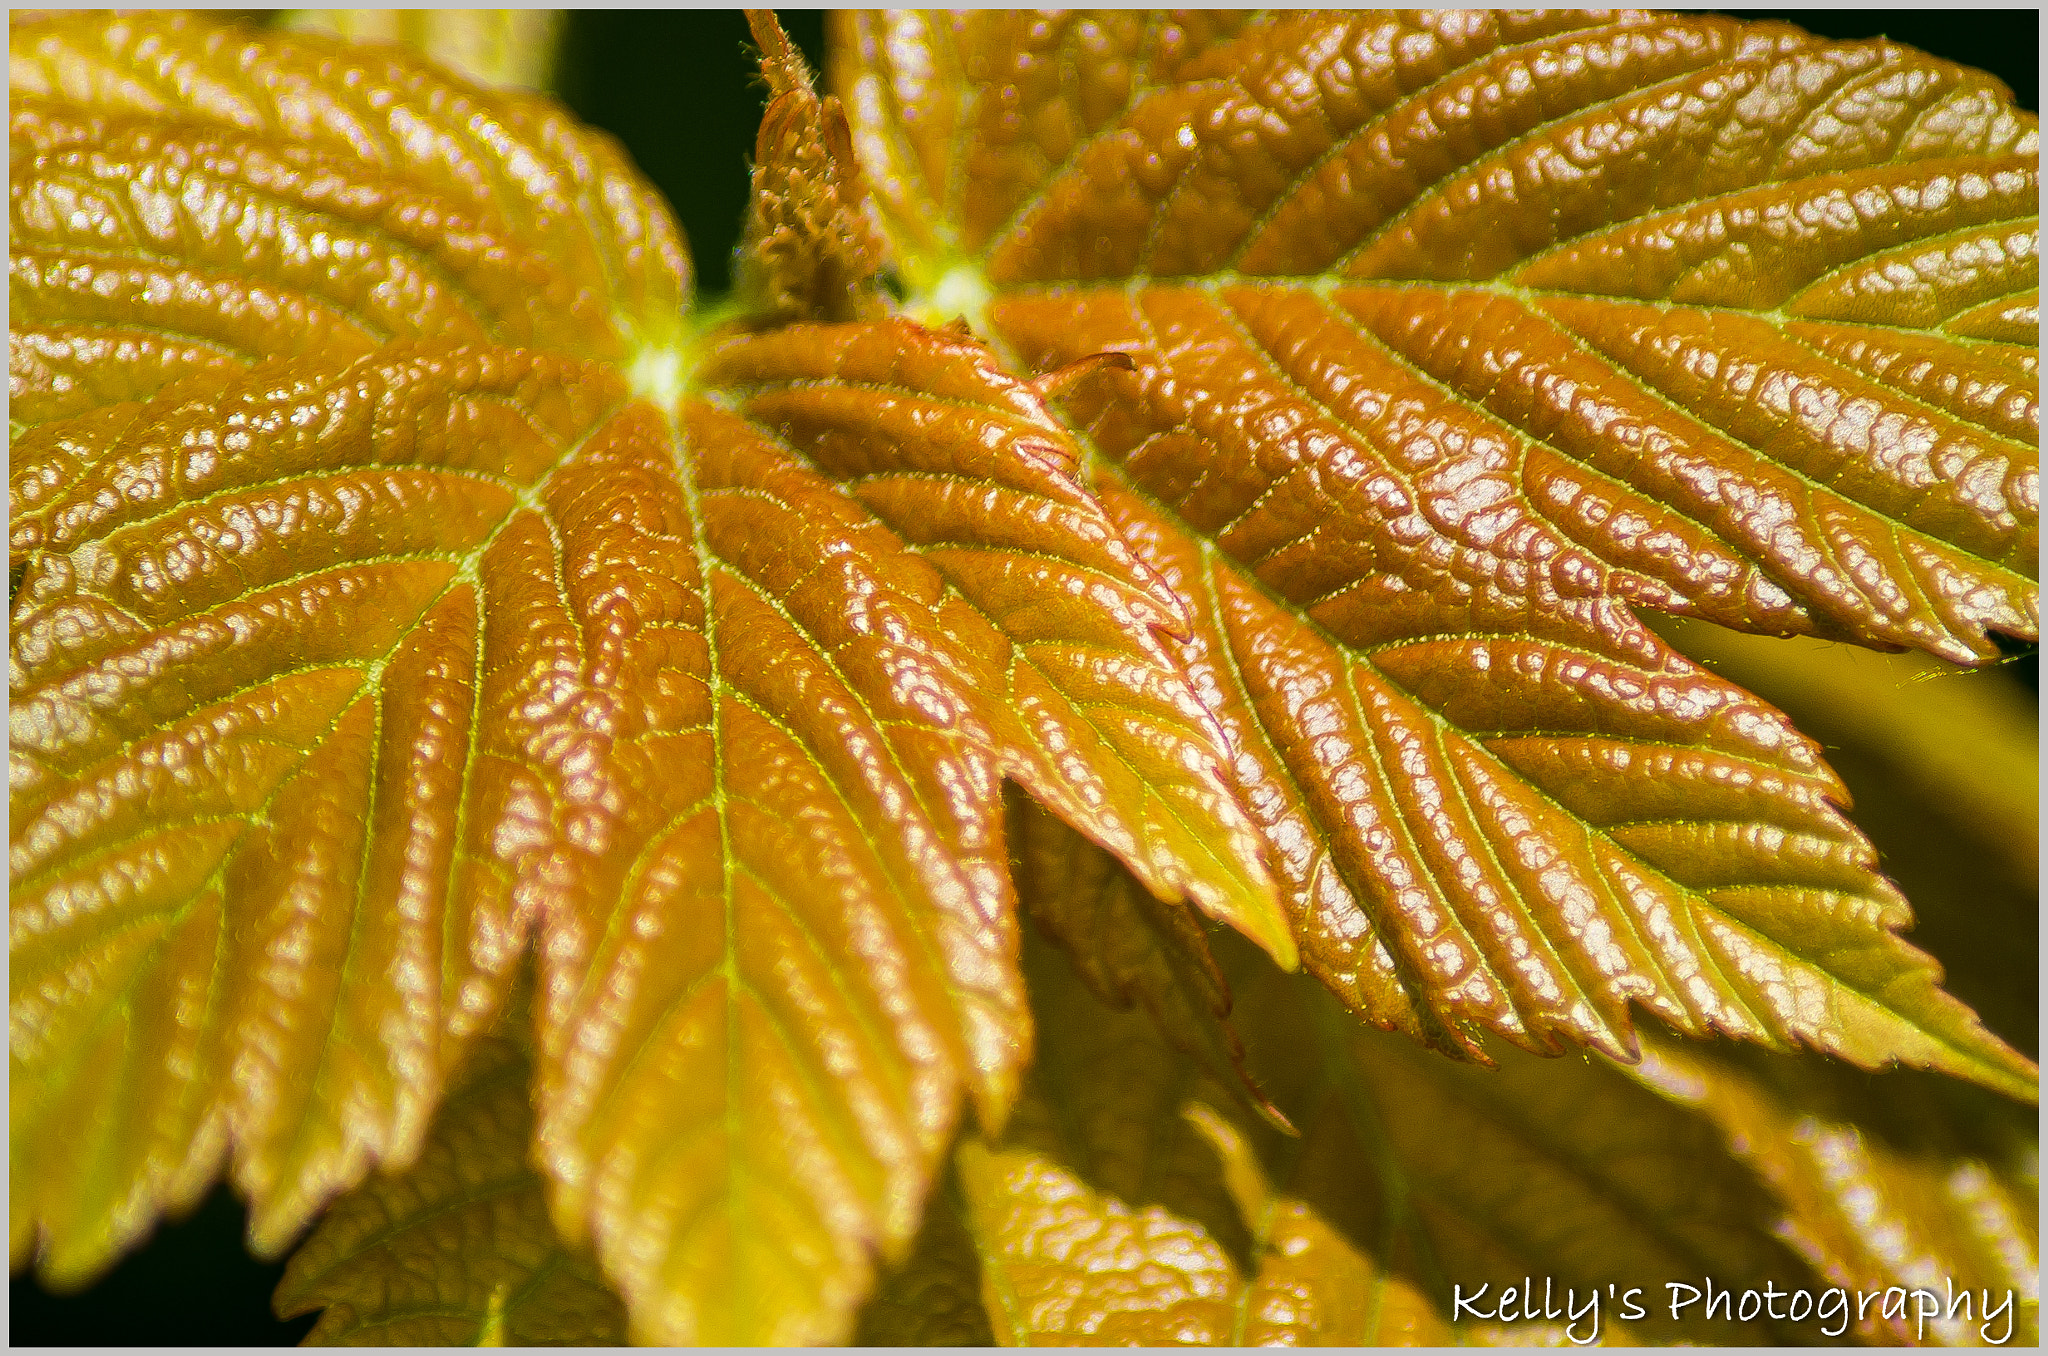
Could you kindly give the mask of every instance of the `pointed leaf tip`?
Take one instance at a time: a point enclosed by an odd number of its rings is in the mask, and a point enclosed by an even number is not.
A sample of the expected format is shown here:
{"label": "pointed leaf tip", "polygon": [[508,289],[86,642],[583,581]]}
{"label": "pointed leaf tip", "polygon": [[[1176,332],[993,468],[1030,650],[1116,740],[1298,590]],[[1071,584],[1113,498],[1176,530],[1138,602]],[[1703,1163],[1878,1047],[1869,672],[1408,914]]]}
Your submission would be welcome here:
{"label": "pointed leaf tip", "polygon": [[1105,370],[1132,372],[1137,367],[1132,355],[1119,349],[1086,355],[1033,379],[1029,384],[1042,398],[1053,399],[1064,394],[1083,379]]}
{"label": "pointed leaf tip", "polygon": [[[1634,613],[1645,606],[1770,633],[1844,636],[1973,662],[1993,655],[1989,632],[2038,633],[2038,409],[2034,329],[2004,321],[2035,306],[2039,130],[1996,81],[1891,43],[1835,43],[1718,16],[1547,10],[1198,15],[846,15],[835,73],[905,276],[967,283],[990,339],[1046,384],[1088,453],[1090,485],[1139,555],[1197,614],[1179,658],[1226,731],[1235,791],[1257,815],[1305,963],[1369,1021],[1470,1056],[1483,1029],[1540,1052],[1571,1042],[1626,1053],[1636,1004],[1688,1032],[1924,1064],[2025,1096],[2034,1072],[1940,991],[1931,961],[1898,937],[1907,911],[1840,807],[1819,750],[1772,709],[1661,645]],[[1071,362],[1114,349],[1145,355],[1130,376],[1069,382]],[[1872,80],[1924,88],[1927,103],[1867,104]]]}

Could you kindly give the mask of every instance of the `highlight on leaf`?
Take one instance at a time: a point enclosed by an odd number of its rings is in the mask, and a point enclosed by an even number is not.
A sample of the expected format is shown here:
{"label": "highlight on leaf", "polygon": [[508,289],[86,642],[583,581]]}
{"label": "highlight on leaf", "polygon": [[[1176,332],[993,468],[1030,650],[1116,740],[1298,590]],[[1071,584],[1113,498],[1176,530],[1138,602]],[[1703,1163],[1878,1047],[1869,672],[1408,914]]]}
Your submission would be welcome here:
{"label": "highlight on leaf", "polygon": [[[616,144],[541,96],[475,83],[539,70],[503,43],[463,77],[443,67],[513,20],[294,19],[442,45],[440,56],[202,15],[39,14],[10,23],[10,1248],[14,1268],[76,1288],[223,1177],[249,1202],[251,1250],[292,1256],[278,1309],[320,1313],[319,1342],[1550,1344],[1582,1335],[1521,1305],[1463,1313],[1450,1296],[1546,1276],[1579,1294],[1689,1282],[1873,1289],[1942,1277],[2015,1297],[2016,1332],[2038,1333],[2030,1116],[2036,1067],[2003,1039],[2032,1020],[2033,957],[2002,943],[2033,900],[2025,713],[1840,691],[1844,671],[1760,636],[1822,637],[1978,666],[2037,629],[2036,123],[1990,78],[1906,49],[1697,14],[1427,12],[837,16],[826,94],[771,13],[750,15],[767,91],[733,299],[700,305],[671,211]],[[1806,1341],[1812,1324],[1607,1309],[1601,1341]],[[1963,996],[1904,938],[1913,897]],[[1879,854],[1846,809],[1873,769]]]}
{"label": "highlight on leaf", "polygon": [[[843,1336],[879,1253],[905,1245],[965,1092],[998,1124],[1028,1050],[1000,820],[999,778],[1016,774],[1169,894],[1243,921],[1288,955],[1253,831],[1224,784],[1219,733],[1152,629],[1176,604],[1071,479],[1066,436],[978,344],[893,321],[717,342],[685,399],[661,376],[701,359],[671,347],[689,282],[666,214],[610,149],[532,100],[480,91],[386,52],[324,102],[303,97],[350,49],[177,18],[77,18],[16,27],[16,277],[45,282],[14,314],[43,363],[18,376],[14,487],[13,1250],[52,1280],[82,1280],[225,1167],[252,1204],[252,1244],[272,1253],[375,1165],[413,1163],[448,1074],[495,1018],[520,953],[538,952],[535,1142],[564,1240],[591,1243],[645,1338],[780,1341]],[[145,297],[164,269],[194,271],[138,337],[107,347],[108,295]],[[167,111],[128,73],[151,63],[205,76],[219,101]],[[273,312],[311,322],[249,341],[241,327]],[[357,267],[330,269],[307,242],[339,238]]]}
{"label": "highlight on leaf", "polygon": [[2031,1056],[2038,1038],[2038,840],[2039,757],[2035,695],[2003,666],[1963,672],[1911,652],[1887,655],[1841,644],[1777,642],[1687,621],[1663,629],[1719,673],[1764,697],[1821,742],[1853,798],[1855,821],[1878,848],[1883,871],[1915,905],[1915,942],[1946,962],[1944,986]]}
{"label": "highlight on leaf", "polygon": [[[1708,15],[1430,12],[1413,16],[845,15],[835,21],[835,74],[906,281],[925,296],[971,291],[996,346],[1034,372],[1113,350],[1135,363],[1062,398],[1097,492],[1140,555],[1194,605],[1187,663],[1237,749],[1235,780],[1273,846],[1304,963],[1365,1019],[1474,1058],[1484,1029],[1542,1053],[1571,1042],[1631,1055],[1633,1004],[1686,1031],[1941,1069],[2031,1098],[2036,1071],[1938,988],[1938,968],[1896,936],[1912,917],[1847,819],[1819,751],[1773,711],[1671,651],[1635,615],[1643,607],[1759,630],[1847,636],[1970,662],[1995,653],[1989,634],[2037,635],[2038,414],[2032,332],[1986,319],[2033,303],[2037,130],[1991,80],[1890,43],[1842,44]],[[1866,105],[1877,86],[1912,94]]]}
{"label": "highlight on leaf", "polygon": [[295,31],[331,33],[360,42],[401,42],[431,57],[434,61],[480,84],[546,89],[551,78],[558,40],[566,24],[565,11],[544,9],[407,11],[354,9],[304,9],[284,12],[280,25]]}

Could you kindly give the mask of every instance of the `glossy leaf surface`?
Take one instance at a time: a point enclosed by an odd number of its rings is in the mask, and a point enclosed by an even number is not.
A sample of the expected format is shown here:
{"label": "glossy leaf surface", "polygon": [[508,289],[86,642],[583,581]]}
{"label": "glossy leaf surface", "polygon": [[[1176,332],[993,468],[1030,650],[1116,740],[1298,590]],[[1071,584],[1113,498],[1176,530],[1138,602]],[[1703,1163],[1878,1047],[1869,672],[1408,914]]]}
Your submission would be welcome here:
{"label": "glossy leaf surface", "polygon": [[[1641,1262],[1677,1251],[1719,1281],[1744,1272],[1723,1254],[1700,1255],[1746,1233],[1767,1264],[1750,1274],[1789,1290],[1839,1285],[1864,1298],[1864,1322],[1851,1310],[1775,1330],[1774,1340],[1979,1343],[2001,1336],[2026,1341],[2037,1323],[2035,1214],[2038,1188],[2031,1112],[1925,1075],[1860,1076],[1811,1058],[1786,1059],[1656,1040],[1625,1082],[1610,1068],[1503,1053],[1495,1075],[1472,1075],[1323,1019],[1226,951],[1255,1073],[1304,1129],[1298,1146],[1206,1111],[1215,1142],[1254,1147],[1253,1158],[1225,1152],[1226,1177],[1239,1201],[1270,1201],[1276,1218],[1330,1231],[1367,1264],[1391,1267],[1380,1287],[1338,1288],[1334,1298],[1403,1316],[1408,1326],[1377,1341],[1562,1342],[1564,1323],[1451,1325],[1441,1298],[1454,1280],[1470,1291],[1498,1265],[1487,1308],[1522,1274],[1577,1276],[1600,1255],[1594,1239],[1615,1240],[1638,1284],[1649,1274]],[[1927,926],[2012,931],[2032,909],[2031,893],[2000,890],[2001,859],[2032,850],[1994,830],[2032,779],[2009,774],[2032,757],[2032,722],[1997,672],[1928,678],[1908,656],[1881,657],[1839,646],[1775,644],[1688,626],[1684,640],[1841,741],[1831,755],[1871,769],[1858,804],[1879,806],[1888,861],[1911,848],[1927,855],[1933,873],[1906,857],[1912,887],[1931,901]],[[1973,992],[2004,995],[2032,971],[1995,946],[1965,946],[1953,981]],[[1916,1332],[1912,1316],[1883,1318],[1886,1288],[1928,1286],[1944,1297],[1969,1289],[1971,1318],[1945,1313]],[[1601,1340],[1736,1340],[1731,1324],[1699,1321],[1673,1332],[1624,1321],[1609,1297]],[[1276,1295],[1284,1313],[1335,1311],[1311,1271]],[[1976,751],[1969,762],[1927,752],[1919,741],[1940,730]],[[1113,867],[1099,859],[1069,874],[1087,896]],[[1317,1074],[1311,1049],[1334,1038],[1342,1054]],[[1961,895],[1935,888],[1971,861]],[[1766,1233],[1798,1252],[1810,1271],[1773,1252]],[[1032,975],[1051,1003],[1075,1001]],[[1320,1245],[1302,1254],[1311,1267],[1325,1266]],[[1692,1191],[1688,1206],[1656,1193]],[[1293,1195],[1260,1186],[1277,1178]]]}
{"label": "glossy leaf surface", "polygon": [[1134,360],[1063,400],[1097,490],[1141,556],[1194,604],[1187,667],[1234,742],[1238,787],[1269,838],[1305,964],[1369,1021],[1472,1055],[1482,1028],[1543,1052],[1568,1039],[1627,1056],[1635,1003],[1684,1030],[1936,1067],[2031,1097],[2035,1071],[1937,988],[1938,970],[1896,936],[1911,915],[1835,805],[1840,785],[1782,716],[1668,649],[1631,611],[1644,606],[1757,630],[1848,636],[1969,661],[1995,652],[1986,632],[2037,633],[2036,128],[1992,80],[1887,43],[1825,43],[1787,28],[1712,17],[1550,13],[1389,16],[860,15],[839,22],[836,80],[914,300],[938,316],[962,311],[1027,371],[1114,349]]}
{"label": "glossy leaf surface", "polygon": [[[1961,1279],[2023,1288],[2036,1249],[2023,1127],[1988,1093],[1899,1120],[1814,1064],[1654,1048],[1632,1072],[1567,1047],[1635,1057],[1634,1003],[1680,1030],[1925,1065],[2031,1098],[2035,1070],[1946,994],[1815,746],[1771,707],[1659,641],[1635,608],[1976,658],[2035,627],[2034,125],[1983,78],[1905,51],[1706,17],[890,16],[842,21],[841,112],[762,17],[770,88],[738,299],[700,316],[669,212],[615,148],[539,97],[483,90],[400,53],[163,15],[42,17],[10,28],[10,1234],[13,1263],[75,1285],[224,1172],[250,1202],[252,1244],[275,1253],[335,1199],[283,1295],[342,1340],[1563,1341],[1561,1323],[1450,1321],[1449,1283]],[[1609,1339],[1779,1340],[1785,1329],[1652,1321]],[[1308,968],[1380,1034],[1195,914]],[[874,276],[892,250],[912,321]]]}
{"label": "glossy leaf surface", "polygon": [[[689,280],[665,212],[611,151],[539,104],[460,87],[388,53],[356,58],[321,42],[263,44],[198,21],[61,20],[11,29],[12,510],[11,865],[12,1250],[58,1280],[82,1279],[168,1205],[196,1198],[236,1142],[235,1181],[254,1199],[253,1241],[272,1251],[376,1157],[409,1157],[461,1045],[487,1026],[531,909],[492,868],[488,816],[463,810],[505,789],[477,745],[483,557],[515,551],[550,468],[578,444],[647,450],[647,412],[618,423],[627,383],[596,364],[675,331]],[[501,711],[525,675],[499,668]],[[522,648],[501,626],[500,664]],[[159,90],[194,92],[174,113]],[[342,94],[302,98],[332,78]]]}
{"label": "glossy leaf surface", "polygon": [[371,1167],[415,1160],[447,1078],[502,1009],[508,976],[529,944],[538,956],[535,1135],[556,1227],[593,1251],[630,1304],[635,1335],[667,1341],[811,1341],[845,1335],[874,1263],[906,1247],[965,1092],[1000,1121],[1029,1050],[1002,833],[1000,778],[1013,775],[1170,898],[1187,898],[1292,956],[1251,827],[1224,780],[1217,728],[1154,633],[1177,605],[1069,473],[1077,454],[1033,387],[1000,372],[979,343],[892,321],[686,342],[687,269],[667,212],[609,146],[537,99],[480,91],[401,56],[178,19],[86,17],[14,28],[11,884],[12,1253],[55,1282],[79,1282],[223,1167],[251,1201],[253,1245],[274,1252]]}
{"label": "glossy leaf surface", "polygon": [[1687,621],[1676,628],[1677,642],[1733,680],[1767,698],[1828,747],[1828,758],[1853,793],[1856,821],[1878,848],[1883,870],[1915,904],[1918,943],[1947,961],[1945,986],[2031,1055],[2038,1037],[2038,722],[2036,694],[2001,667],[1963,673],[1907,652],[1893,655],[1815,642],[1788,645]]}
{"label": "glossy leaf surface", "polygon": [[1051,948],[1032,939],[1029,975],[1041,1042],[1027,1089],[1002,1141],[990,1145],[972,1137],[959,1147],[956,1164],[967,1231],[978,1253],[982,1294],[996,1340],[1009,1345],[1223,1344],[1231,1341],[1242,1274],[1230,1251],[1243,1255],[1249,1235],[1216,1169],[1215,1152],[1180,1114],[1192,1097],[1229,1105],[1229,1093],[1168,1043],[1149,1013],[1109,1011],[1089,994],[1085,981]]}

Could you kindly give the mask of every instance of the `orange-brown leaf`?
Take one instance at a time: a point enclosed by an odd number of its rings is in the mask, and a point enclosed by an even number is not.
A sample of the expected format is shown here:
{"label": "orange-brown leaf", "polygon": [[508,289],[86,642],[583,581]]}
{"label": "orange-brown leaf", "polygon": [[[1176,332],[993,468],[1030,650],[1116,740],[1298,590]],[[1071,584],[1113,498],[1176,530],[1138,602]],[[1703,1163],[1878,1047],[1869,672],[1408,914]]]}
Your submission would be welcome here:
{"label": "orange-brown leaf", "polygon": [[1259,836],[1228,783],[1228,739],[1163,635],[1188,625],[1183,598],[1132,553],[1111,517],[1074,477],[1077,449],[1032,385],[1004,375],[979,341],[898,321],[869,328],[792,326],[772,334],[735,336],[715,346],[699,375],[728,403],[813,463],[944,582],[943,625],[969,663],[1005,772],[1063,819],[1115,854],[1161,900],[1186,899],[1255,940],[1285,965],[1294,964],[1295,946],[1273,898]]}
{"label": "orange-brown leaf", "polygon": [[1937,1067],[2032,1097],[2035,1070],[1941,991],[1932,962],[1896,937],[1911,916],[1837,806],[1840,785],[1782,716],[1664,647],[1633,612],[1647,606],[1763,631],[1838,635],[1971,661],[1996,652],[1988,632],[2035,635],[2038,480],[2033,336],[2000,318],[2032,303],[2038,134],[1995,81],[1885,42],[1846,44],[1712,16],[1434,11],[1415,15],[1265,15],[1226,23],[1143,15],[858,15],[839,20],[836,75],[916,306],[969,312],[1024,371],[1049,371],[1105,349],[1133,359],[1063,397],[1096,490],[1140,555],[1196,607],[1187,667],[1231,737],[1240,792],[1267,833],[1305,963],[1369,1020],[1469,1054],[1481,1027],[1542,1051],[1567,1038],[1627,1056],[1636,1003],[1686,1030]]}
{"label": "orange-brown leaf", "polygon": [[1220,732],[1157,633],[1185,621],[1071,472],[1080,455],[1031,382],[1004,373],[978,341],[894,321],[685,340],[688,277],[667,211],[610,147],[540,100],[479,90],[402,55],[163,16],[62,16],[14,28],[11,863],[12,1255],[54,1282],[80,1282],[224,1168],[251,1203],[253,1245],[271,1253],[374,1167],[402,1170],[418,1156],[447,1079],[500,1011],[521,955],[536,950],[535,1141],[554,1223],[625,1296],[634,1335],[664,1341],[813,1341],[845,1337],[877,1266],[906,1250],[966,1095],[999,1125],[1030,1053],[999,787],[1014,775],[1171,900],[1189,900],[1292,957],[1253,830],[1227,785]]}
{"label": "orange-brown leaf", "polygon": [[[1828,1275],[1908,1275],[1795,1163],[1799,1101],[1663,1100],[1601,1063],[1543,1064],[1483,1038],[1633,1054],[1632,1002],[1681,1028],[1929,1065],[2031,1095],[2034,1070],[1943,994],[1815,749],[1770,708],[1682,659],[1639,625],[1636,606],[1972,657],[2035,627],[2034,128],[1991,83],[1888,44],[1819,44],[1779,25],[1551,15],[863,18],[846,21],[845,121],[772,25],[744,329],[693,332],[687,263],[668,211],[613,147],[540,98],[481,90],[403,54],[163,15],[48,16],[11,26],[10,1247],[52,1283],[78,1283],[224,1171],[251,1202],[253,1244],[270,1253],[373,1170],[438,1172],[434,1113],[533,956],[532,1159],[565,1255],[593,1255],[642,1340],[787,1343],[845,1338],[882,1268],[960,1307],[960,1235],[918,1230],[971,1098],[984,1131],[954,1162],[996,1335],[1436,1336],[1432,1259],[1503,1281],[1537,1256],[1584,1280],[1779,1274],[1799,1263],[1761,1234],[1756,1165]],[[1026,1008],[1002,787],[1011,778],[1065,822],[1050,853],[1106,892],[1036,901],[1071,948],[1125,914],[1193,939],[1188,903],[1315,973],[1371,1021],[1504,1066],[1495,1075],[1280,1006],[1270,1090],[1307,1131],[1296,1147],[1245,1118],[1138,1013],[1106,1014],[1074,983]],[[1207,1022],[1221,1002],[1202,963],[1145,946],[1081,957],[1096,987]],[[882,318],[868,194],[923,318]],[[457,1326],[534,1337],[501,1274]],[[1972,1274],[1995,1278],[2019,1234],[1949,1224]],[[341,1268],[323,1294],[363,1316],[380,1306]]]}

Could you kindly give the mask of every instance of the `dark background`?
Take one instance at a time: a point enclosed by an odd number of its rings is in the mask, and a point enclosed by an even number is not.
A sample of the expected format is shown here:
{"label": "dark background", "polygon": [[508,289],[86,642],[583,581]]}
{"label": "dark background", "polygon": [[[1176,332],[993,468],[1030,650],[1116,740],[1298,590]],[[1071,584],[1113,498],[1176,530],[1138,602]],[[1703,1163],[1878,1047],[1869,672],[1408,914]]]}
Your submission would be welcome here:
{"label": "dark background", "polygon": [[[694,252],[700,292],[724,292],[745,203],[748,163],[762,99],[748,52],[748,28],[739,11],[580,11],[571,15],[557,78],[560,95],[582,119],[615,134],[675,207]],[[242,1250],[243,1207],[221,1186],[187,1220],[167,1225],[91,1290],[69,1297],[52,1297],[23,1275],[10,1282],[9,1339],[15,1345],[278,1345],[295,1343],[312,1327],[313,1316],[281,1324],[271,1316],[269,1298],[284,1268],[255,1262]],[[1728,11],[1741,18],[1783,18],[1818,34],[1840,38],[1886,36],[1991,72],[2011,86],[2021,107],[2037,111],[2037,11]],[[819,11],[783,11],[782,23],[816,68],[822,68],[824,22]],[[2036,684],[2033,646],[2011,667],[2024,682]]]}

